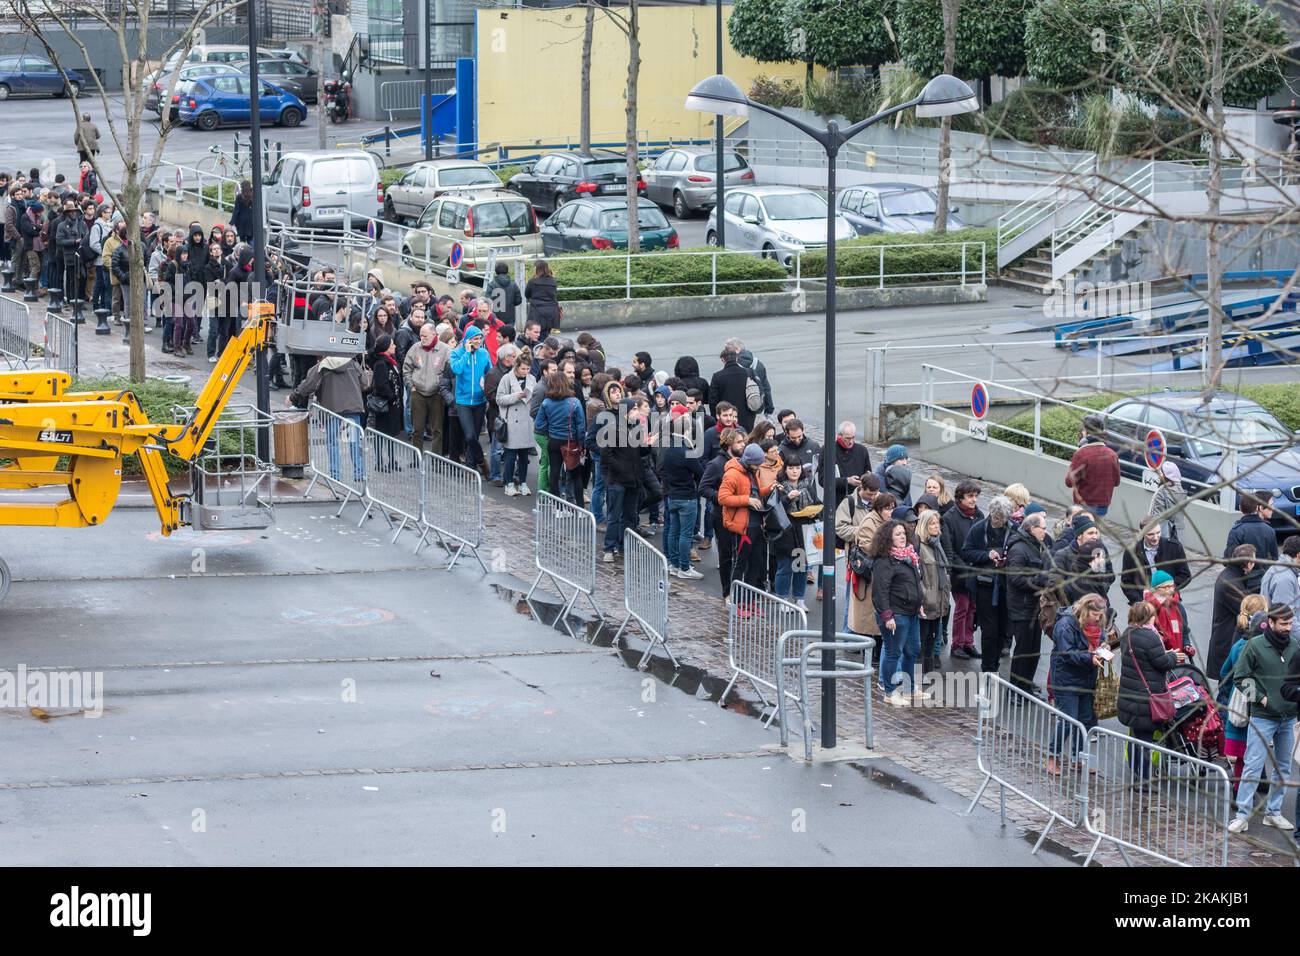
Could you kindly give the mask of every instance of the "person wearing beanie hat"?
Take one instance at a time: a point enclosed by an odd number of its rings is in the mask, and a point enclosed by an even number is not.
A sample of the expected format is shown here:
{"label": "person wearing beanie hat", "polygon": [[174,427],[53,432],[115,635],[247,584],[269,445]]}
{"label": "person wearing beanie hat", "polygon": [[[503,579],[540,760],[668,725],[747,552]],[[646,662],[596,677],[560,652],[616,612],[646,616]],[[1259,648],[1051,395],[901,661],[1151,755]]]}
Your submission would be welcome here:
{"label": "person wearing beanie hat", "polygon": [[1045,513],[1045,508],[1042,506],[1034,502],[1030,502],[1024,506],[1023,516],[1026,517],[1036,513]]}
{"label": "person wearing beanie hat", "polygon": [[[759,445],[752,443],[746,446],[740,458],[727,461],[718,492],[718,503],[722,509],[724,527],[735,537],[732,570],[733,580],[740,580],[754,588],[761,589],[766,567],[766,543],[763,530],[764,503],[775,484],[774,477],[762,468],[767,457]],[[750,614],[750,609],[741,609],[742,615]]]}
{"label": "person wearing beanie hat", "polygon": [[882,482],[882,490],[891,493],[898,499],[899,503],[910,507],[912,503],[911,491],[912,473],[908,460],[906,448],[901,444],[896,443],[887,448],[884,460],[874,471]]}
{"label": "person wearing beanie hat", "polygon": [[905,505],[899,505],[892,510],[890,520],[900,522],[909,525],[909,532],[914,531],[919,517],[913,509]]}
{"label": "person wearing beanie hat", "polygon": [[1122,565],[1120,584],[1126,600],[1131,604],[1142,600],[1146,588],[1155,586],[1152,575],[1157,571],[1163,571],[1170,576],[1177,590],[1184,590],[1192,579],[1185,551],[1180,543],[1164,538],[1161,522],[1151,516],[1146,516],[1140,521],[1141,537],[1125,549]]}
{"label": "person wearing beanie hat", "polygon": [[1174,541],[1180,541],[1184,528],[1184,516],[1182,510],[1175,510],[1185,501],[1187,496],[1182,484],[1181,472],[1174,462],[1166,459],[1157,475],[1159,483],[1153,492],[1147,514],[1160,520],[1165,538]]}
{"label": "person wearing beanie hat", "polygon": [[1091,514],[1087,510],[1077,513],[1071,523],[1073,539],[1070,545],[1054,552],[1054,566],[1060,589],[1067,605],[1073,605],[1086,594],[1095,594],[1105,599],[1115,579],[1115,573],[1098,528]]}

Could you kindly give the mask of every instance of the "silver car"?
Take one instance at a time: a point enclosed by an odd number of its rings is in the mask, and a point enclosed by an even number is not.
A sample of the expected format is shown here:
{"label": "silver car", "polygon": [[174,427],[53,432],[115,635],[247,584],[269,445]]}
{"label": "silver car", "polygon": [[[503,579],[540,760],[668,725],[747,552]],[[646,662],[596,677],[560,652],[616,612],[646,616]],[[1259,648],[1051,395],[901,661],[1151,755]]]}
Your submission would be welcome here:
{"label": "silver car", "polygon": [[[370,153],[356,150],[286,152],[264,179],[265,218],[268,224],[311,229],[342,227],[352,216],[379,217],[382,208],[383,195],[378,162]],[[351,219],[353,228],[363,232],[369,227],[366,219]],[[382,238],[383,224],[375,223],[376,239]]]}
{"label": "silver car", "polygon": [[384,210],[385,218],[400,223],[419,217],[432,201],[447,192],[478,192],[498,190],[502,188],[501,180],[491,168],[478,161],[445,159],[421,162],[414,165],[395,183],[387,191]]}
{"label": "silver car", "polygon": [[[667,150],[643,171],[643,178],[646,184],[645,196],[662,206],[670,207],[677,218],[689,218],[695,211],[711,209],[715,205],[717,157],[713,147],[683,147]],[[743,157],[727,149],[724,153],[724,187],[728,190],[734,186],[752,185],[755,180],[753,171]]]}
{"label": "silver car", "polygon": [[[823,196],[799,187],[757,186],[728,191],[725,199],[726,247],[731,250],[757,251],[789,267],[797,254],[812,249],[823,249],[826,244],[827,205]],[[853,226],[838,213],[835,217],[836,242],[852,239],[856,234]],[[706,243],[717,246],[717,209],[711,211],[706,229]]]}

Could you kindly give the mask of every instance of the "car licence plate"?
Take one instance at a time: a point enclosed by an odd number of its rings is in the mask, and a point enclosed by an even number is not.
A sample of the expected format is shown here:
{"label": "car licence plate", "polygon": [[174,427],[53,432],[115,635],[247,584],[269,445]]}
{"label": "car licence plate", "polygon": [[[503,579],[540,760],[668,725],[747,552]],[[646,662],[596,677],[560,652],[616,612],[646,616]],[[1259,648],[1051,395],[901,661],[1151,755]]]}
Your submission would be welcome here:
{"label": "car licence plate", "polygon": [[496,251],[498,256],[520,255],[522,252],[522,247],[519,245],[514,245],[512,246],[505,246],[499,247]]}
{"label": "car licence plate", "polygon": [[602,187],[603,192],[609,194],[621,194],[626,195],[629,191],[628,185],[626,183],[621,185],[609,185]]}

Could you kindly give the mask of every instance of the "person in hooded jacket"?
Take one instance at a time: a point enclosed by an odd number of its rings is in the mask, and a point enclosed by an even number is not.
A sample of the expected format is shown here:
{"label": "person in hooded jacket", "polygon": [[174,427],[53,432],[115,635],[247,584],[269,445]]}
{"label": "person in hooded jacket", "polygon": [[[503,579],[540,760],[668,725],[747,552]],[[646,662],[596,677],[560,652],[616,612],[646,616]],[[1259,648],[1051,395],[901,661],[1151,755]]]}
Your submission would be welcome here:
{"label": "person in hooded jacket", "polygon": [[254,257],[252,247],[245,242],[237,248],[235,261],[229,265],[225,277],[226,285],[220,298],[226,302],[221,316],[218,346],[218,353],[223,354],[230,341],[238,335],[241,316],[251,298],[253,261]]}
{"label": "person in hooded jacket", "polygon": [[975,659],[981,657],[980,649],[975,647],[973,635],[976,617],[976,608],[973,594],[966,580],[974,572],[962,562],[961,550],[972,526],[985,517],[977,505],[981,486],[968,479],[958,483],[954,495],[954,506],[941,517],[942,536],[940,541],[949,560],[954,600],[951,635],[952,639],[951,657],[957,659]]}
{"label": "person in hooded jacket", "polygon": [[534,277],[527,282],[523,295],[528,300],[529,316],[542,321],[544,330],[552,334],[556,333],[560,330],[561,308],[558,302],[557,282],[546,260],[538,260],[534,268]]}
{"label": "person in hooded jacket", "polygon": [[717,496],[722,512],[723,523],[735,542],[733,561],[733,576],[746,584],[761,589],[766,567],[766,540],[763,527],[764,503],[775,484],[775,474],[766,470],[766,455],[757,444],[748,444],[739,458],[727,462]]}
{"label": "person in hooded jacket", "polygon": [[448,365],[455,378],[455,414],[463,437],[467,464],[487,477],[487,467],[479,440],[486,416],[487,400],[483,384],[492,362],[484,343],[482,329],[470,325],[461,344],[451,352]]}
{"label": "person in hooded jacket", "polygon": [[1041,698],[1043,694],[1034,681],[1040,661],[1042,630],[1039,616],[1040,594],[1051,587],[1051,556],[1047,546],[1047,526],[1045,514],[1037,511],[1024,517],[1020,526],[1009,535],[1005,578],[1009,620],[1014,646],[1010,671],[1010,683],[1026,693]]}
{"label": "person in hooded jacket", "polygon": [[682,390],[688,392],[692,389],[698,389],[702,396],[707,396],[709,384],[701,375],[697,360],[692,356],[680,356],[674,366],[674,375],[681,383]]}
{"label": "person in hooded jacket", "polygon": [[[1136,739],[1153,744],[1155,731],[1165,729],[1152,719],[1150,711],[1151,696],[1167,693],[1167,672],[1188,659],[1180,650],[1169,649],[1153,627],[1156,610],[1148,601],[1138,601],[1131,606],[1128,613],[1128,626],[1122,635],[1119,648],[1120,684],[1118,702],[1118,718]],[[1147,751],[1134,747],[1130,753],[1130,766],[1145,780],[1150,775],[1151,763]]]}
{"label": "person in hooded jacket", "polygon": [[887,448],[884,461],[876,468],[875,473],[881,478],[883,489],[894,495],[901,504],[911,507],[913,502],[911,495],[912,473],[908,460],[906,448],[900,444],[893,444]]}
{"label": "person in hooded jacket", "polygon": [[[1059,608],[1052,634],[1053,648],[1049,673],[1049,688],[1056,707],[1079,722],[1086,731],[1096,725],[1093,702],[1097,670],[1105,663],[1085,631],[1091,630],[1100,631],[1106,608],[1105,601],[1097,595],[1088,593],[1079,598],[1073,605]],[[1056,721],[1046,765],[1048,774],[1060,776],[1064,770],[1062,760],[1066,734],[1070,737],[1071,763],[1077,766],[1085,745],[1074,725],[1065,721]]]}
{"label": "person in hooded jacket", "polygon": [[695,448],[695,437],[690,426],[691,420],[685,408],[679,405],[670,410],[670,422],[662,455],[661,470],[665,501],[664,549],[669,565],[669,573],[684,579],[701,579],[704,575],[691,567],[691,553],[698,516],[699,482],[703,475],[704,463]]}
{"label": "person in hooded jacket", "polygon": [[235,197],[232,210],[230,224],[235,230],[240,241],[251,243],[254,238],[254,220],[252,183],[248,180],[244,180],[241,184],[238,192]]}
{"label": "person in hooded jacket", "polygon": [[1002,494],[991,499],[987,517],[973,524],[962,546],[961,554],[964,565],[972,571],[966,579],[968,589],[973,593],[982,643],[981,670],[986,673],[997,672],[1000,660],[1011,637],[1005,567],[1006,569],[1011,530],[1010,517],[1014,509],[1013,503]]}

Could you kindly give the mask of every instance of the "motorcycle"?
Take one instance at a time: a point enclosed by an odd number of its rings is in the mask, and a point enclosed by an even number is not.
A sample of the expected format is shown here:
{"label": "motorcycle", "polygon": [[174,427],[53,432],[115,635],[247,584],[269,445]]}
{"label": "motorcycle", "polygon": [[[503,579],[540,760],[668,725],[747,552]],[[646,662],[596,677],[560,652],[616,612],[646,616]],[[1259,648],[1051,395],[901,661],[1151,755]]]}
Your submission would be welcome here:
{"label": "motorcycle", "polygon": [[325,110],[331,121],[336,124],[344,122],[349,118],[350,108],[350,83],[335,79],[325,81],[323,88],[325,103]]}

